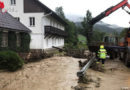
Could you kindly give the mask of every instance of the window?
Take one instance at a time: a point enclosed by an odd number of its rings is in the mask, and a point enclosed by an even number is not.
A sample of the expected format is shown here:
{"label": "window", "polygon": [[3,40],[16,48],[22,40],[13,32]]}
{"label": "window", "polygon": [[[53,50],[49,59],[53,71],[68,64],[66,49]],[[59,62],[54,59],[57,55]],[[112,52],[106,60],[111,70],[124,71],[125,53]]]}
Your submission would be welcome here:
{"label": "window", "polygon": [[35,26],[35,17],[31,17],[29,18],[30,20],[30,26]]}
{"label": "window", "polygon": [[11,5],[16,5],[16,0],[11,0]]}
{"label": "window", "polygon": [[2,47],[7,47],[8,45],[8,33],[7,32],[3,32],[2,37]]}
{"label": "window", "polygon": [[16,20],[20,21],[20,18],[19,17],[15,17]]}

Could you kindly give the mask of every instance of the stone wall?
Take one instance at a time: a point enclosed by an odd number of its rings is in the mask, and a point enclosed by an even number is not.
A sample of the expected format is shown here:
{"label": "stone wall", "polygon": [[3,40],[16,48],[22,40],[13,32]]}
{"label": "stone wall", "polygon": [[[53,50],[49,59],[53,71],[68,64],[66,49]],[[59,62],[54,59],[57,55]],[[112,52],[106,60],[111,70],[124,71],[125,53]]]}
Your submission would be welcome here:
{"label": "stone wall", "polygon": [[50,57],[59,52],[57,49],[52,48],[50,49],[43,50],[39,49],[35,50],[37,49],[32,50],[34,49],[30,50],[30,52],[26,53],[18,53],[21,58],[25,60],[25,62],[34,61],[35,61],[46,58]]}

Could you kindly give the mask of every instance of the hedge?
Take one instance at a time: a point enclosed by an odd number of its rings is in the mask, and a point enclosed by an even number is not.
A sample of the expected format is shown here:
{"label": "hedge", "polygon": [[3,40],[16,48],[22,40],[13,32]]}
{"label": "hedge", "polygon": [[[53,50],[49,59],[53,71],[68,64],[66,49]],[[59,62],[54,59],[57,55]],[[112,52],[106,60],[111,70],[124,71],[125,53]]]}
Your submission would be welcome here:
{"label": "hedge", "polygon": [[0,69],[5,69],[9,71],[15,71],[21,68],[22,68],[23,64],[24,64],[24,60],[21,59],[18,55],[18,54],[12,51],[1,51],[0,54]]}
{"label": "hedge", "polygon": [[16,44],[17,38],[16,33],[11,31],[12,32],[8,32],[8,46],[10,50],[16,51],[18,49],[16,47],[18,46],[16,45],[17,43]]}
{"label": "hedge", "polygon": [[0,48],[2,44],[2,31],[0,31]]}
{"label": "hedge", "polygon": [[17,37],[15,32],[10,31],[9,33],[8,31],[8,47],[1,47],[2,43],[2,31],[0,31],[0,51],[7,50],[9,50],[19,52],[29,52],[30,48],[30,42],[31,38],[29,34],[30,33],[21,32],[20,35],[21,39],[21,43],[20,47],[17,47],[17,43],[16,40],[17,42]]}
{"label": "hedge", "polygon": [[27,33],[20,33],[21,37],[21,51],[24,52],[28,52],[30,49],[30,42],[31,38],[29,34]]}

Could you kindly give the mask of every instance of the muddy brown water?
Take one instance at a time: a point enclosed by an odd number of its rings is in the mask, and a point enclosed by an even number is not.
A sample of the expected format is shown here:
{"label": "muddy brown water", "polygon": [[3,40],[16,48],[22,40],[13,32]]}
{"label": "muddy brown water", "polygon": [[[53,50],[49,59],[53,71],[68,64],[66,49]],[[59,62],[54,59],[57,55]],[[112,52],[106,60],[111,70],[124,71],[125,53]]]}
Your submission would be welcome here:
{"label": "muddy brown water", "polygon": [[80,59],[76,59],[71,57],[51,57],[53,58],[46,59],[39,62],[31,63],[25,65],[23,69],[13,73],[5,72],[0,72],[0,90],[72,90],[72,87],[77,85],[78,78],[77,78],[76,74],[79,69],[78,60]]}
{"label": "muddy brown water", "polygon": [[[87,71],[87,75],[89,75],[92,80],[90,81],[93,81],[88,83],[90,84],[87,84],[79,83],[78,86],[79,88],[80,86],[81,90],[130,90],[130,68],[128,68],[125,66],[124,65],[122,62],[117,59],[118,60],[108,60],[105,64],[105,68],[104,66],[105,72],[101,72],[90,69]],[[123,89],[126,88],[128,89]],[[99,79],[101,80],[98,80]]]}
{"label": "muddy brown water", "polygon": [[76,75],[77,71],[79,71],[79,66],[78,61],[82,59],[78,59],[70,57],[54,57],[46,59],[45,59],[38,62],[26,64],[23,69],[16,72],[11,73],[9,72],[0,71],[0,90],[76,90],[76,88],[74,87],[79,86],[84,88],[77,88],[77,90],[121,90],[121,88],[130,87],[130,68],[125,67],[123,63],[118,60],[107,60],[107,62],[105,64],[105,72],[101,72],[90,69],[86,72],[88,73],[91,79],[91,82],[87,83],[89,84],[78,83],[78,78]]}

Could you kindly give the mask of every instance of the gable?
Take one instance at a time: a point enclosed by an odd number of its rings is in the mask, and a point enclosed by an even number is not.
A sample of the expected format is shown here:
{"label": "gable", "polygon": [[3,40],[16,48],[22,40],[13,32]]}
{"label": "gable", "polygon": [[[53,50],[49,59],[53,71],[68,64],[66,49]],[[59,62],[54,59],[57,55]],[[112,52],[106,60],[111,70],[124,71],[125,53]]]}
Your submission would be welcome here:
{"label": "gable", "polygon": [[41,12],[45,12],[43,8],[41,7],[39,3],[38,4],[36,0],[24,0],[24,13],[30,13]]}
{"label": "gable", "polygon": [[38,0],[24,0],[24,13],[36,13],[43,12],[47,14],[48,13],[53,13],[49,16],[51,16],[60,22],[65,25],[67,25],[67,23],[61,18],[53,11],[50,9],[45,5]]}

